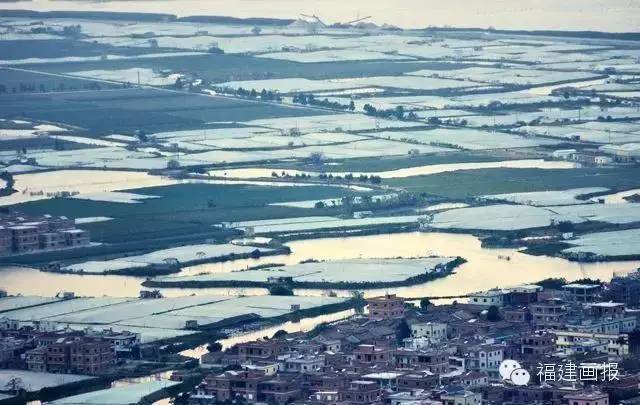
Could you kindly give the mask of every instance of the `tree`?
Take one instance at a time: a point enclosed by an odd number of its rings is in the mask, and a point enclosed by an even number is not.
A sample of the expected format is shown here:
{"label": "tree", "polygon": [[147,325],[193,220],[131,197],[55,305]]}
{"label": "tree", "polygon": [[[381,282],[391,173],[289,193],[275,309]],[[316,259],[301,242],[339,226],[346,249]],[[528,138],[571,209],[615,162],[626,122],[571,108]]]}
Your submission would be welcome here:
{"label": "tree", "polygon": [[218,342],[213,342],[208,345],[207,348],[209,352],[217,352],[221,351],[223,346]]}
{"label": "tree", "polygon": [[260,35],[260,34],[262,30],[259,26],[254,26],[251,31],[252,33],[252,34],[256,35]]}
{"label": "tree", "polygon": [[293,296],[294,294],[293,289],[285,285],[281,284],[276,284],[278,285],[274,285],[269,288],[269,294],[275,296]]}
{"label": "tree", "polygon": [[493,305],[488,308],[487,313],[487,319],[488,321],[495,322],[501,320],[500,312],[498,307],[494,305]]}
{"label": "tree", "polygon": [[400,120],[402,120],[404,117],[404,108],[402,105],[398,105],[395,109],[394,113],[393,113],[396,118]]}
{"label": "tree", "polygon": [[348,110],[353,111],[355,110],[355,104],[353,100],[351,100],[349,104]]}
{"label": "tree", "polygon": [[551,289],[558,290],[562,288],[563,286],[567,284],[567,280],[564,278],[547,278],[535,283],[535,284],[544,288],[545,289]]}
{"label": "tree", "polygon": [[398,343],[400,343],[405,339],[411,336],[411,331],[410,327],[404,318],[399,324],[396,330],[396,338]]}
{"label": "tree", "polygon": [[424,298],[420,300],[420,306],[421,310],[426,311],[431,304],[430,300],[426,298]]}
{"label": "tree", "polygon": [[21,378],[17,377],[14,376],[9,379],[5,385],[5,389],[17,395],[19,391],[23,388],[23,382]]}
{"label": "tree", "polygon": [[280,338],[285,336],[289,333],[286,331],[281,329],[277,331],[276,331],[272,338]]}
{"label": "tree", "polygon": [[558,231],[562,232],[563,233],[573,232],[574,226],[574,224],[570,221],[560,221],[561,222],[558,222],[556,228],[557,226]]}
{"label": "tree", "polygon": [[313,164],[322,164],[324,160],[324,154],[321,152],[313,152],[309,155],[308,160],[309,162]]}
{"label": "tree", "polygon": [[325,208],[325,203],[323,201],[320,201],[316,202],[314,206],[316,209],[320,209]]}
{"label": "tree", "polygon": [[366,103],[363,107],[365,114],[370,115],[376,115],[377,111],[377,109],[370,104]]}
{"label": "tree", "polygon": [[180,167],[180,163],[176,159],[172,159],[167,162],[167,169],[169,169],[174,170],[179,168]]}
{"label": "tree", "polygon": [[259,259],[261,256],[261,251],[259,249],[255,249],[250,253],[250,257],[253,259]]}

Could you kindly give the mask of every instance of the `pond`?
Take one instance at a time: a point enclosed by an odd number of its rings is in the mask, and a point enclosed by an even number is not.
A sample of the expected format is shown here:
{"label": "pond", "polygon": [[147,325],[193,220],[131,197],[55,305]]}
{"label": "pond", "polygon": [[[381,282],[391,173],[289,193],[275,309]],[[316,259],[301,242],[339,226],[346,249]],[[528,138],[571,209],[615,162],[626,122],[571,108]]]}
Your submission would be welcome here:
{"label": "pond", "polygon": [[[407,297],[462,295],[466,293],[498,287],[504,287],[533,282],[550,277],[564,277],[571,280],[587,277],[609,280],[615,272],[630,271],[640,266],[640,261],[620,261],[593,263],[578,263],[552,257],[527,255],[515,249],[493,249],[483,248],[479,239],[472,235],[435,232],[411,232],[403,233],[337,238],[313,239],[288,242],[292,250],[291,254],[185,267],[180,274],[187,275],[206,273],[228,272],[267,263],[294,264],[306,259],[329,260],[353,258],[373,258],[412,257],[432,255],[461,256],[468,260],[453,275],[424,284],[406,287],[394,288],[394,292]],[[137,296],[144,279],[124,276],[76,275],[46,273],[30,268],[8,266],[0,269],[2,282],[1,286],[11,294],[38,295],[51,296],[61,291],[73,291],[80,296]],[[264,289],[218,289],[209,288],[205,289],[161,289],[166,296],[175,296],[193,294],[231,294],[262,295],[267,293]],[[323,294],[323,290],[299,290],[298,294],[311,295]],[[367,290],[367,296],[379,294],[385,290]]]}

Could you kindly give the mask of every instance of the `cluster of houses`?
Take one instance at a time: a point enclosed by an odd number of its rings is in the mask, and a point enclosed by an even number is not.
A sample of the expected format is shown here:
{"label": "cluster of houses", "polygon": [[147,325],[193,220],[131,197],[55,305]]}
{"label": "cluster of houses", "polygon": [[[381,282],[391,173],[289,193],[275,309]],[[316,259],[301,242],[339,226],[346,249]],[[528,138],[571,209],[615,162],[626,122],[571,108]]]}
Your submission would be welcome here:
{"label": "cluster of houses", "polygon": [[76,228],[75,221],[66,217],[49,215],[37,216],[30,216],[19,213],[1,213],[0,218],[0,257],[15,254],[24,254],[63,249],[82,247],[90,245],[90,236],[88,231]]}
{"label": "cluster of houses", "polygon": [[[350,319],[317,328],[308,333],[280,334],[276,337],[239,344],[224,351],[210,352],[202,358],[202,367],[209,372],[189,398],[190,404],[245,403],[329,405],[333,404],[448,405],[493,404],[573,404],[583,405],[640,404],[639,378],[640,346],[637,325],[640,278],[639,272],[629,276],[617,277],[608,285],[585,283],[567,284],[558,289],[545,289],[537,285],[526,285],[506,290],[493,290],[471,295],[466,303],[454,303],[435,306],[425,301],[419,307],[393,294],[367,299],[368,311]],[[501,363],[513,360],[532,377],[529,382],[517,384],[501,375]],[[594,369],[596,378],[581,378]],[[577,376],[569,379],[569,369]]]}
{"label": "cluster of houses", "polygon": [[615,163],[632,164],[640,162],[640,144],[636,143],[628,143],[630,144],[617,145],[613,144],[601,146],[597,150],[587,149],[580,150],[574,149],[562,149],[556,150],[551,153],[551,158],[562,160],[573,161],[589,165],[607,165]]}
{"label": "cluster of houses", "polygon": [[109,373],[118,364],[119,359],[134,358],[139,354],[140,334],[124,331],[102,330],[58,330],[44,322],[36,322],[32,325],[26,326],[17,321],[1,318],[0,323],[0,368],[21,369],[36,372],[91,375],[103,375]]}

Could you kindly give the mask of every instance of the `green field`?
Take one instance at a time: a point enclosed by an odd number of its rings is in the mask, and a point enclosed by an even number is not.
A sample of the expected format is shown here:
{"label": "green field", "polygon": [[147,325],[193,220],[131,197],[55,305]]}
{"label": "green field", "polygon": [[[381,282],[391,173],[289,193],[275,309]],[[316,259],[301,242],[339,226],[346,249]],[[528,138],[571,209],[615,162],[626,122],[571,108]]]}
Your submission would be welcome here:
{"label": "green field", "polygon": [[329,171],[352,172],[366,172],[373,173],[383,171],[387,171],[429,165],[461,163],[472,163],[500,161],[517,159],[523,157],[515,157],[512,155],[504,155],[497,151],[484,151],[480,152],[472,151],[458,152],[453,152],[429,154],[424,155],[379,157],[346,159],[341,161],[334,165],[321,167],[312,165],[302,162],[280,163],[269,166],[275,169],[293,169],[311,171],[317,171],[324,170]]}
{"label": "green field", "polygon": [[127,89],[35,94],[10,94],[0,95],[0,118],[20,118],[57,122],[84,128],[94,135],[100,135],[116,133],[132,133],[136,130],[143,129],[148,133],[180,129],[200,128],[208,122],[221,121],[244,121],[256,119],[319,114],[324,112],[263,103],[250,102],[246,100],[217,97],[211,97],[183,92],[173,92],[151,89],[125,88]]}
{"label": "green field", "polygon": [[115,218],[114,220],[84,225],[82,227],[91,231],[93,240],[101,242],[112,243],[151,241],[158,239],[183,237],[188,238],[195,234],[201,235],[205,238],[216,233],[212,225],[225,221],[249,220],[327,214],[328,210],[306,209],[267,205],[270,203],[314,199],[335,198],[350,194],[347,189],[336,187],[315,186],[303,187],[274,187],[243,185],[184,184],[171,186],[140,189],[126,191],[148,195],[158,196],[162,198],[148,199],[138,204],[126,204],[73,199],[53,199],[26,203],[14,206],[17,211],[33,214],[44,214],[65,215],[73,218],[103,216]]}
{"label": "green field", "polygon": [[117,87],[113,85],[102,83],[88,79],[79,79],[21,71],[0,68],[0,86],[4,86],[6,93],[0,92],[0,102],[7,98],[21,93],[21,85],[26,86],[31,86],[35,92],[66,91],[84,90],[97,88],[106,89]]}
{"label": "green field", "polygon": [[191,73],[212,82],[222,82],[232,80],[247,80],[259,78],[276,78],[299,77],[311,79],[317,79],[390,75],[397,75],[422,69],[452,69],[456,65],[449,63],[427,62],[414,62],[398,63],[387,61],[363,62],[364,61],[345,62],[302,63],[282,60],[236,55],[224,55],[209,54],[173,57],[149,58],[134,60],[128,60],[77,62],[24,65],[19,67],[59,73],[90,70],[128,69],[136,67],[156,69],[169,69],[174,72]]}
{"label": "green field", "polygon": [[455,199],[494,194],[554,190],[587,187],[605,187],[615,190],[622,190],[640,187],[640,168],[588,168],[565,170],[567,169],[527,169],[497,168],[451,172],[425,176],[419,176],[385,180],[384,184],[396,187],[401,187],[411,192],[418,193],[425,193]]}
{"label": "green field", "polygon": [[0,40],[0,54],[2,59],[11,60],[15,60],[33,58],[64,58],[62,57],[101,56],[107,54],[129,56],[150,53],[158,53],[162,51],[151,48],[134,48],[120,47],[64,38],[62,39],[42,39],[38,40],[30,39],[25,39],[17,41],[5,40]]}

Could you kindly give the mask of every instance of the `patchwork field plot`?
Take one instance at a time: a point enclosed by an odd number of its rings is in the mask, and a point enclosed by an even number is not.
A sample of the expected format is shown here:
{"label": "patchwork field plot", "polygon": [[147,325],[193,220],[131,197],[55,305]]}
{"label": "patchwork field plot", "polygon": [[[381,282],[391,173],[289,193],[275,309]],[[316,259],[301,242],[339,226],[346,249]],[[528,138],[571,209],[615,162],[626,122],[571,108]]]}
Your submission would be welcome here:
{"label": "patchwork field plot", "polygon": [[593,187],[591,188],[584,188],[564,190],[506,194],[492,195],[484,196],[483,199],[494,200],[501,200],[508,201],[520,204],[538,206],[552,206],[569,205],[587,203],[592,202],[588,200],[581,200],[576,197],[593,193],[606,192],[608,189],[600,187]]}
{"label": "patchwork field plot", "polygon": [[155,264],[160,264],[164,263],[168,260],[176,260],[180,263],[186,264],[191,262],[202,261],[214,261],[246,256],[257,250],[263,254],[271,252],[271,249],[259,248],[247,246],[239,246],[230,244],[216,245],[200,244],[202,245],[193,245],[161,250],[146,254],[137,256],[130,256],[123,260],[119,259],[99,262],[95,261],[76,264],[66,267],[65,270],[73,272],[90,273],[96,273],[101,274],[128,269],[141,270]]}
{"label": "patchwork field plot", "polygon": [[373,217],[358,219],[343,219],[331,217],[301,217],[289,219],[279,219],[259,221],[246,221],[233,223],[232,226],[240,228],[252,227],[256,233],[279,233],[308,231],[326,229],[355,228],[361,228],[376,225],[403,224],[416,224],[420,216],[396,216],[394,217]]}
{"label": "patchwork field plot", "polygon": [[620,231],[604,232],[582,235],[574,239],[566,242],[575,246],[562,251],[570,255],[589,254],[605,257],[625,257],[636,256],[640,254],[640,229],[629,229]]}
{"label": "patchwork field plot", "polygon": [[435,129],[425,130],[387,131],[371,134],[376,137],[416,142],[423,144],[432,144],[470,150],[497,149],[531,147],[556,143],[556,141],[530,137],[529,138],[512,134],[464,128],[460,129],[437,128]]}
{"label": "patchwork field plot", "polygon": [[253,283],[267,283],[270,279],[291,278],[294,283],[355,283],[369,282],[376,283],[402,282],[417,276],[437,272],[454,259],[445,257],[431,257],[429,258],[397,259],[356,259],[302,263],[295,265],[254,270],[240,271],[222,274],[208,274],[199,276],[177,277],[162,277],[155,280],[167,285],[173,282],[228,282],[237,281]]}
{"label": "patchwork field plot", "polygon": [[506,205],[500,204],[486,206],[455,209],[435,214],[430,225],[436,228],[500,230],[504,231],[543,227],[549,227],[553,222],[568,221],[575,223],[580,223],[588,221],[595,221],[613,224],[628,224],[640,221],[640,204],[588,204],[555,206],[542,208],[525,205]]}
{"label": "patchwork field plot", "polygon": [[254,319],[278,317],[298,310],[302,311],[344,303],[345,298],[317,297],[279,297],[273,296],[255,297],[209,296],[202,295],[155,299],[129,299],[79,298],[40,306],[37,313],[25,309],[7,312],[3,314],[9,319],[29,322],[35,319],[49,321],[61,328],[68,326],[75,329],[96,328],[112,328],[116,330],[127,330],[141,333],[143,342],[172,338],[198,332],[185,330],[187,320],[197,320],[199,325],[209,327],[217,323],[239,317]]}

